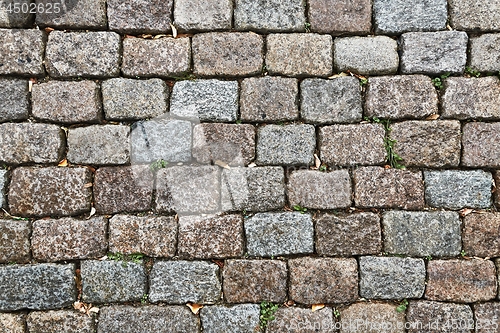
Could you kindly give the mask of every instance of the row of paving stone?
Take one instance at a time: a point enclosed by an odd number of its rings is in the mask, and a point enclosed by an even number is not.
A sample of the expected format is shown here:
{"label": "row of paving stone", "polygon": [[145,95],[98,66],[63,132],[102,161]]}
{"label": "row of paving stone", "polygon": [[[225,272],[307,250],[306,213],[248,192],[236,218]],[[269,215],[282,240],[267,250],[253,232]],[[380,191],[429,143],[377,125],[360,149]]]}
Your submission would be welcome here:
{"label": "row of paving stone", "polygon": [[[40,312],[31,312],[27,314],[0,314],[0,328],[5,333],[96,333],[108,333],[156,332],[161,333],[197,333],[201,331],[209,333],[250,333],[259,331],[259,306],[254,304],[242,304],[231,306],[213,305],[202,308],[199,316],[193,315],[187,307],[175,306],[145,306],[137,307],[120,305],[101,307],[98,320],[67,310]],[[338,331],[352,333],[364,331],[398,333],[408,333],[444,331],[459,333],[472,332],[473,327],[477,333],[497,331],[500,307],[500,303],[482,303],[471,306],[464,304],[444,303],[432,301],[413,301],[409,302],[407,315],[397,312],[395,304],[380,302],[360,302],[335,310],[328,307],[315,312],[310,310],[296,307],[280,307],[275,315],[275,319],[269,322],[265,333],[312,333],[316,332],[331,333]]]}
{"label": "row of paving stone", "polygon": [[[75,32],[53,31],[48,34],[42,30],[30,29],[0,29],[0,39],[4,41],[0,48],[0,74],[44,77],[45,69],[52,78],[74,78],[85,77],[98,78],[119,76],[120,72],[127,77],[174,77],[189,74],[193,61],[193,74],[200,76],[244,76],[257,75],[267,70],[270,74],[302,77],[306,76],[330,76],[334,70],[340,72],[349,70],[361,74],[373,75],[396,74],[399,68],[402,74],[423,74],[436,75],[446,73],[459,74],[464,72],[467,61],[468,33],[457,31],[415,32],[403,33],[398,41],[387,36],[347,37],[335,38],[331,36],[312,33],[272,34],[264,36],[249,32],[213,32],[196,34],[192,37],[147,39],[127,36],[123,39],[116,32]],[[498,43],[500,34],[485,34],[470,38],[470,63],[476,70],[487,72],[498,72],[500,68]]]}
{"label": "row of paving stone", "polygon": [[[338,1],[330,0],[277,0],[259,1],[247,0],[229,0],[174,0],[152,2],[147,0],[82,0],[71,2],[60,10],[47,6],[48,3],[63,4],[59,1],[29,0],[3,1],[0,10],[0,27],[30,27],[33,23],[42,26],[77,29],[107,29],[127,33],[166,33],[171,31],[171,22],[182,31],[228,30],[234,28],[238,30],[271,31],[291,32],[309,30],[317,32],[340,34],[368,34],[372,29],[372,14],[375,33],[398,34],[409,31],[429,31],[446,29],[448,18],[452,27],[462,30],[477,31],[500,31],[500,3],[496,0],[483,0],[472,3],[466,0],[436,0],[432,1],[410,0],[373,0],[373,7],[371,0]],[[18,3],[17,14],[13,3]]]}

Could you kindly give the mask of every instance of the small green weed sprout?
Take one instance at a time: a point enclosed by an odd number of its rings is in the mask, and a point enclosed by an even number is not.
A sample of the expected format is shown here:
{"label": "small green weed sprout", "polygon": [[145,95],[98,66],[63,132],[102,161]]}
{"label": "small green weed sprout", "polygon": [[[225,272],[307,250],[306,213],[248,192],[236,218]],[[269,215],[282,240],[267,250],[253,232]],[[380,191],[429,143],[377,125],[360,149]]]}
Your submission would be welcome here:
{"label": "small green weed sprout", "polygon": [[407,300],[405,298],[404,300],[400,302],[400,304],[396,309],[397,312],[400,313],[406,311],[408,304],[409,304]]}
{"label": "small green weed sprout", "polygon": [[166,168],[168,164],[168,162],[162,159],[159,159],[151,164],[150,167],[151,171],[153,171],[154,172],[160,170],[158,169]]}
{"label": "small green weed sprout", "polygon": [[267,326],[269,322],[275,319],[275,314],[279,307],[279,305],[278,304],[274,304],[270,302],[262,302],[260,305],[260,326],[263,331]]}
{"label": "small green weed sprout", "polygon": [[307,22],[304,24],[305,32],[311,32],[311,24],[308,22]]}
{"label": "small green weed sprout", "polygon": [[445,79],[449,77],[452,74],[448,72],[448,73],[443,74],[440,76],[433,79],[432,78],[432,82],[436,88],[440,90],[441,89],[443,88],[443,84]]}
{"label": "small green weed sprout", "polygon": [[471,68],[473,67],[467,66],[466,65],[465,72],[472,77],[476,77],[477,78],[481,76],[481,74],[478,70]]}
{"label": "small green weed sprout", "polygon": [[294,205],[293,208],[295,211],[301,212],[299,213],[304,214],[306,211],[307,213],[307,208],[303,207],[299,205]]}

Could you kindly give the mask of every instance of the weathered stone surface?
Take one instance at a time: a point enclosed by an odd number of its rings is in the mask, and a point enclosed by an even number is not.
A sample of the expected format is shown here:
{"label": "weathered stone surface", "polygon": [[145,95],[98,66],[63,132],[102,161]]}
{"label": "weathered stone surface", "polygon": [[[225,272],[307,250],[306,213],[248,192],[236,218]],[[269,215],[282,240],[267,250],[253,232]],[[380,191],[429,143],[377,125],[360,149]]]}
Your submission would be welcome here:
{"label": "weathered stone surface", "polygon": [[173,0],[129,0],[125,1],[121,0],[107,0],[107,11],[109,23],[109,29],[116,31],[128,33],[164,33],[170,31],[171,17]]}
{"label": "weathered stone surface", "polygon": [[362,257],[359,259],[360,271],[360,296],[369,299],[390,299],[419,298],[424,294],[426,274],[425,265],[423,259],[419,259],[392,257]]}
{"label": "weathered stone surface", "polygon": [[361,74],[374,75],[393,74],[397,72],[399,64],[399,57],[397,51],[397,42],[386,36],[370,36],[368,37],[348,37],[335,39],[333,48],[334,60],[334,66],[339,72],[350,71]]}
{"label": "weathered stone surface", "polygon": [[314,252],[314,229],[311,215],[297,212],[285,212],[281,213],[258,213],[251,217],[246,219],[244,223],[248,255],[252,256],[265,257],[298,254],[305,254]]}
{"label": "weathered stone surface", "polygon": [[366,165],[375,164],[382,164],[386,159],[386,152],[384,142],[385,134],[385,130],[382,124],[351,124],[347,125],[332,125],[319,128],[319,148],[321,161],[330,165],[341,166]]}
{"label": "weathered stone surface", "polygon": [[0,170],[0,208],[2,208],[6,202],[5,197],[6,190],[7,176],[7,170],[1,169]]}
{"label": "weathered stone surface", "polygon": [[434,207],[453,209],[460,209],[464,207],[477,208],[487,208],[491,206],[491,199],[492,177],[491,173],[480,170],[446,170],[442,171],[424,171],[425,187],[425,196],[427,204]]}
{"label": "weathered stone surface", "polygon": [[383,332],[392,333],[405,333],[405,313],[396,311],[397,306],[393,304],[383,303],[371,303],[365,302],[363,303],[354,303],[341,311],[340,324],[342,328],[342,332],[351,333],[356,333],[361,331],[368,332],[375,332],[379,330]]}
{"label": "weathered stone surface", "polygon": [[211,304],[215,303],[219,300],[221,292],[221,284],[218,277],[219,271],[219,266],[215,264],[202,261],[158,261],[154,265],[150,275],[150,285],[149,300],[154,303],[161,301],[174,304],[184,304],[187,302],[191,302],[199,304]]}
{"label": "weathered stone surface", "polygon": [[500,257],[500,213],[485,213],[481,214],[470,214],[466,216],[464,220],[463,239],[463,248],[466,253],[471,256],[486,257]]}
{"label": "weathered stone surface", "polygon": [[358,274],[357,263],[355,259],[317,258],[303,257],[289,260],[290,276],[289,298],[297,302],[307,304],[332,303],[341,303],[352,302],[358,298]]}
{"label": "weathered stone surface", "polygon": [[313,312],[308,309],[302,308],[284,307],[280,307],[275,314],[275,319],[268,322],[266,332],[273,333],[313,333],[317,332],[326,333],[332,333],[336,331],[334,329],[335,321],[333,317],[331,308],[326,308]]}
{"label": "weathered stone surface", "polygon": [[101,113],[102,109],[99,89],[97,85],[94,81],[50,81],[46,83],[33,85],[32,90],[32,113],[35,118],[48,121],[63,123],[96,122],[101,119]]}
{"label": "weathered stone surface", "polygon": [[140,121],[132,125],[131,140],[131,160],[132,164],[145,163],[151,163],[159,160],[163,160],[167,162],[188,162],[191,158],[192,136],[192,127],[190,122],[182,120],[157,118],[149,121]]}
{"label": "weathered stone surface", "polygon": [[146,292],[146,275],[142,262],[138,263],[118,261],[110,261],[87,260],[81,261],[82,295],[82,301],[89,303],[99,303],[120,302],[137,301],[141,299]]}
{"label": "weathered stone surface", "polygon": [[142,217],[127,215],[115,215],[109,221],[109,251],[116,253],[129,254],[141,253],[147,256],[156,257],[173,257],[176,253],[177,223],[173,217],[167,216],[146,216]]}
{"label": "weathered stone surface", "polygon": [[[500,170],[494,172],[494,178],[496,190],[494,194],[494,200],[497,206],[500,207],[500,191],[497,189],[500,188]],[[1,181],[1,175],[0,177],[0,183]]]}
{"label": "weathered stone surface", "polygon": [[270,74],[274,74],[290,76],[329,76],[332,72],[332,36],[326,35],[300,33],[293,33],[291,34],[271,34],[267,36],[267,40],[266,67]]}
{"label": "weathered stone surface", "polygon": [[315,129],[313,125],[305,124],[281,125],[268,125],[258,128],[256,152],[257,156],[256,163],[262,165],[308,165],[313,163],[313,156],[316,144]]}
{"label": "weathered stone surface", "polygon": [[240,112],[242,121],[263,122],[284,121],[297,119],[299,115],[298,104],[298,80],[294,78],[287,78],[272,76],[267,76],[263,77],[258,77],[246,78],[241,82],[240,103]]}
{"label": "weathered stone surface", "polygon": [[467,58],[467,48],[468,38],[466,32],[456,31],[443,31],[439,32],[410,32],[402,35],[400,41],[402,53],[401,56],[401,72],[404,74],[426,74],[437,75],[447,73],[460,74],[464,71]]}
{"label": "weathered stone surface", "polygon": [[306,21],[305,14],[305,1],[301,0],[289,0],[285,1],[277,0],[262,0],[258,1],[252,0],[235,0],[234,16],[235,28],[239,30],[253,30],[266,32],[287,31],[304,31]]}
{"label": "weathered stone surface", "polygon": [[287,267],[285,261],[275,260],[226,260],[223,272],[223,288],[225,300],[230,303],[242,303],[247,302],[256,303],[266,301],[280,303],[285,301],[287,294]]}
{"label": "weathered stone surface", "polygon": [[151,206],[154,178],[152,173],[148,166],[134,165],[136,166],[112,167],[108,167],[100,168],[96,171],[94,183],[94,198],[96,211],[101,214],[111,214],[121,212],[128,212],[149,210]]}
{"label": "weathered stone surface", "polygon": [[316,252],[321,255],[347,257],[357,255],[361,255],[376,254],[380,252],[382,247],[380,219],[377,214],[372,213],[362,212],[354,214],[337,216],[336,214],[324,213],[319,214],[314,218],[314,222],[316,233],[316,240],[315,244]]}
{"label": "weathered stone surface", "polygon": [[361,120],[363,111],[359,80],[354,77],[341,77],[332,80],[316,79],[306,79],[301,82],[301,117],[306,121],[310,123],[328,124],[329,123],[346,123],[357,122]]}
{"label": "weathered stone surface", "polygon": [[120,36],[113,32],[100,31],[98,32],[74,32],[52,31],[49,35],[45,57],[45,65],[51,77],[72,78],[83,76],[88,77],[110,77],[119,75],[119,69],[121,45]]}
{"label": "weathered stone surface", "polygon": [[430,78],[422,75],[405,75],[403,76],[393,76],[371,77],[370,76],[365,98],[365,108],[366,116],[390,119],[426,118],[429,115],[438,113],[438,98],[436,90]]}
{"label": "weathered stone surface", "polygon": [[215,124],[204,123],[195,126],[193,130],[193,148],[192,153],[194,158],[201,163],[214,163],[217,161],[225,163],[231,166],[238,166],[247,165],[255,158],[255,138],[256,132],[254,127],[249,124],[223,124],[219,123]]}
{"label": "weathered stone surface", "polygon": [[492,261],[476,259],[466,260],[455,259],[453,260],[433,260],[428,262],[427,271],[428,279],[425,296],[428,300],[457,302],[462,303],[470,303],[490,300],[496,298],[497,292],[497,279],[495,265]]}
{"label": "weathered stone surface", "polygon": [[20,79],[0,78],[0,84],[2,88],[0,92],[0,122],[15,120],[23,120],[28,118],[29,106],[29,100],[28,81]]}
{"label": "weathered stone surface", "polygon": [[187,80],[176,83],[173,88],[170,109],[170,113],[178,117],[201,121],[236,121],[238,110],[238,81],[224,81],[212,79],[210,80]]}
{"label": "weathered stone surface", "polygon": [[348,170],[338,170],[327,173],[318,171],[308,170],[298,170],[291,173],[288,180],[287,192],[290,206],[301,205],[299,206],[316,209],[328,209],[345,208],[350,206],[352,194],[351,187],[351,180]]}
{"label": "weathered stone surface", "polygon": [[0,66],[0,75],[14,75],[37,76],[43,76],[45,72],[43,65],[43,57],[45,46],[46,34],[42,31],[34,29],[0,29],[0,40],[2,40],[2,44],[0,47],[0,62],[3,66]]}
{"label": "weathered stone surface", "polygon": [[75,267],[74,264],[59,265],[53,264],[38,264],[36,265],[20,265],[4,266],[0,267],[0,310],[5,311],[12,311],[22,309],[26,309],[42,310],[66,307],[70,306],[76,299],[76,288],[74,274]]}
{"label": "weathered stone surface", "polygon": [[500,1],[496,0],[483,0],[475,2],[472,2],[460,0],[449,0],[450,14],[450,22],[452,27],[457,30],[478,31],[496,31],[500,30]]}
{"label": "weathered stone surface", "polygon": [[0,162],[12,164],[33,163],[58,163],[64,150],[64,145],[63,141],[64,135],[63,131],[58,125],[31,123],[4,123],[0,125]]}
{"label": "weathered stone surface", "polygon": [[500,322],[500,302],[493,303],[474,304],[474,311],[476,322],[476,331],[474,332],[481,333],[498,333],[500,330],[498,323]]}
{"label": "weathered stone surface", "polygon": [[193,258],[209,259],[210,258],[224,258],[237,257],[243,255],[243,219],[241,215],[226,215],[218,216],[214,215],[202,216],[195,215],[193,216],[179,216],[178,252],[179,256],[183,256]]}
{"label": "weathered stone surface", "polygon": [[159,170],[157,174],[156,185],[156,210],[160,212],[176,212],[181,215],[187,215],[195,213],[208,213],[217,211],[219,209],[220,191],[220,171],[218,167],[214,166],[175,166]]}
{"label": "weathered stone surface", "polygon": [[107,25],[106,8],[106,0],[68,1],[67,5],[64,1],[34,0],[37,5],[35,24],[42,26],[47,26],[55,28],[82,29],[106,29]]}
{"label": "weathered stone surface", "polygon": [[127,164],[130,160],[130,127],[125,125],[93,125],[91,126],[69,129],[67,141],[68,146],[67,159],[71,162],[77,164],[110,165],[119,164]]}
{"label": "weathered stone surface", "polygon": [[57,310],[59,311],[33,312],[29,313],[27,317],[27,326],[30,333],[95,333],[95,327],[93,318],[84,314],[70,310]]}
{"label": "weathered stone surface", "polygon": [[125,76],[138,77],[168,77],[181,76],[190,70],[191,57],[190,38],[176,38],[166,37],[157,39],[127,38],[123,39],[123,54],[122,71]]}
{"label": "weathered stone surface", "polygon": [[70,218],[38,220],[33,223],[33,232],[31,236],[31,241],[33,256],[37,261],[47,261],[52,262],[64,260],[91,259],[96,259],[100,258],[106,254],[107,246],[107,220],[103,217],[95,217],[88,220],[79,220]]}
{"label": "weathered stone surface", "polygon": [[26,315],[22,313],[0,313],[0,330],[5,333],[25,333],[25,321]]}
{"label": "weathered stone surface", "polygon": [[500,43],[500,34],[485,34],[475,37],[470,37],[470,58],[469,60],[471,67],[481,72],[496,72],[500,71],[500,50],[494,47]]}
{"label": "weathered stone surface", "polygon": [[383,214],[382,224],[384,229],[384,251],[393,254],[400,254],[419,257],[432,256],[442,257],[443,256],[455,256],[459,254],[461,249],[461,222],[458,213],[454,212],[418,212],[388,211]]}
{"label": "weathered stone surface", "polygon": [[31,227],[29,221],[4,220],[0,220],[0,263],[9,263],[13,262],[20,263],[25,263],[29,261],[30,257],[30,239]]}
{"label": "weathered stone surface", "polygon": [[174,25],[182,31],[205,31],[212,30],[231,29],[232,25],[233,6],[233,2],[229,0],[176,0],[174,6]]}
{"label": "weathered stone surface", "polygon": [[91,181],[91,172],[85,167],[67,168],[51,167],[41,168],[22,167],[13,170],[8,195],[10,213],[15,216],[57,216],[78,215],[90,211],[91,205],[91,188],[84,186]]}
{"label": "weathered stone surface", "polygon": [[448,17],[446,0],[427,1],[417,0],[375,0],[373,9],[375,21],[375,29],[378,34],[398,34],[410,31],[433,31],[445,29]]}
{"label": "weathered stone surface", "polygon": [[98,328],[97,333],[124,333],[145,332],[168,333],[198,333],[200,329],[199,319],[185,306],[143,306],[139,307],[129,306],[116,306],[102,307],[100,311]]}
{"label": "weathered stone surface", "polygon": [[500,167],[500,122],[492,123],[473,122],[471,123],[466,123],[463,128],[463,147],[462,164],[465,166],[485,168],[496,168]]}
{"label": "weathered stone surface", "polygon": [[410,301],[406,321],[411,324],[408,327],[408,333],[427,333],[436,332],[436,330],[460,333],[470,333],[473,326],[474,320],[472,311],[469,305],[463,304],[444,303],[431,301]]}
{"label": "weathered stone surface", "polygon": [[371,28],[372,4],[370,0],[309,0],[308,18],[311,25],[311,30],[316,32],[337,34],[366,34],[370,32]]}
{"label": "weathered stone surface", "polygon": [[404,160],[400,162],[406,166],[427,167],[443,167],[458,166],[460,162],[461,146],[461,125],[459,121],[449,120],[438,120],[436,121],[408,121],[392,124],[390,136],[392,140],[396,140],[394,147],[395,152]]}
{"label": "weathered stone surface", "polygon": [[417,172],[395,169],[386,169],[382,167],[365,167],[356,169],[353,174],[354,182],[354,199],[356,206],[363,207],[397,208],[413,210],[414,209],[420,209],[424,207],[424,186],[421,172]]}
{"label": "weathered stone surface", "polygon": [[167,104],[169,95],[169,91],[164,81],[156,78],[147,80],[138,80],[122,78],[113,78],[102,82],[102,88],[103,106],[106,119],[111,120],[116,120],[141,119],[159,117],[167,112]]}
{"label": "weathered stone surface", "polygon": [[446,79],[444,85],[445,89],[442,98],[442,116],[446,118],[465,119],[475,118],[488,119],[500,119],[500,82],[498,78],[493,76],[479,78],[470,78],[454,77]]}
{"label": "weathered stone surface", "polygon": [[203,76],[235,76],[252,75],[261,73],[263,62],[264,44],[263,37],[254,33],[212,32],[211,33],[197,34],[192,38],[192,44],[194,68],[194,73]]}
{"label": "weathered stone surface", "polygon": [[29,28],[31,25],[32,27],[34,15],[26,11],[21,10],[17,13],[14,12],[14,6],[17,2],[19,8],[29,6],[30,0],[2,0],[0,3],[0,28]]}
{"label": "weathered stone surface", "polygon": [[222,305],[217,305],[205,307],[200,311],[200,317],[202,322],[203,332],[210,333],[249,333],[259,331],[259,322],[260,310],[258,305],[254,304],[242,304],[240,305],[235,305],[230,307]]}
{"label": "weathered stone surface", "polygon": [[221,207],[223,211],[265,211],[281,209],[285,204],[285,181],[283,167],[268,167],[240,168],[224,169],[222,173],[221,188]]}

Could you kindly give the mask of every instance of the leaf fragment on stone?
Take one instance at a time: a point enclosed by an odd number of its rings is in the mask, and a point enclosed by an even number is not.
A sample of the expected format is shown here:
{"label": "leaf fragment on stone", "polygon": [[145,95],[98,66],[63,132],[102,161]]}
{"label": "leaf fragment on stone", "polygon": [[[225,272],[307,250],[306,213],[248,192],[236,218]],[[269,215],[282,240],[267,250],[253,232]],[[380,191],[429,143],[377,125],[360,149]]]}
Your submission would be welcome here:
{"label": "leaf fragment on stone", "polygon": [[197,315],[202,307],[203,309],[203,305],[194,303],[187,303],[186,305],[189,307],[193,314]]}
{"label": "leaf fragment on stone", "polygon": [[468,215],[473,212],[474,212],[474,210],[469,208],[465,208],[461,210],[460,209],[459,213],[461,217],[464,217]]}
{"label": "leaf fragment on stone", "polygon": [[341,72],[341,73],[333,75],[329,77],[328,78],[328,79],[332,79],[341,77],[345,77],[349,75],[348,74],[344,72]]}
{"label": "leaf fragment on stone", "polygon": [[171,28],[172,30],[172,34],[173,38],[176,38],[178,34],[177,29],[174,25],[170,23]]}
{"label": "leaf fragment on stone", "polygon": [[441,117],[440,116],[439,114],[433,114],[429,115],[426,119],[425,117],[425,120],[435,120]]}
{"label": "leaf fragment on stone", "polygon": [[66,167],[68,166],[68,162],[67,159],[62,160],[60,163],[59,161],[58,167]]}
{"label": "leaf fragment on stone", "polygon": [[95,207],[92,207],[91,210],[89,217],[86,219],[89,219],[96,214],[96,210]]}
{"label": "leaf fragment on stone", "polygon": [[214,164],[226,169],[230,169],[229,165],[226,163],[220,160],[216,160],[214,163]]}
{"label": "leaf fragment on stone", "polygon": [[325,306],[325,304],[315,304],[313,305],[312,306],[312,312],[314,312],[324,308]]}

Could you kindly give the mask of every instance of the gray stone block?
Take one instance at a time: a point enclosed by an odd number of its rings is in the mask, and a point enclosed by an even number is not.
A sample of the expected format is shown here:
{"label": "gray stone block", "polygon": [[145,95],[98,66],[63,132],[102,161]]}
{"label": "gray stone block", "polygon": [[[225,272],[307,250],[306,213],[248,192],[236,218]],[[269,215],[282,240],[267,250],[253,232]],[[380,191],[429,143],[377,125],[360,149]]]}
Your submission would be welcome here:
{"label": "gray stone block", "polygon": [[457,210],[465,207],[476,208],[487,208],[491,206],[491,191],[493,183],[493,179],[491,173],[480,170],[445,170],[443,171],[424,171],[425,189],[425,197],[427,204],[433,207],[445,208]]}
{"label": "gray stone block", "polygon": [[401,72],[404,74],[424,74],[437,75],[446,73],[459,74],[464,73],[467,56],[467,49],[468,37],[465,32],[455,31],[442,31],[440,32],[411,32],[403,34],[400,39],[401,57]]}
{"label": "gray stone block", "polygon": [[238,111],[238,81],[224,81],[212,79],[210,80],[196,80],[192,81],[188,80],[178,82],[173,86],[170,108],[170,113],[175,116],[196,121],[212,121],[227,122],[236,120]]}
{"label": "gray stone block", "polygon": [[45,71],[43,65],[43,58],[46,41],[46,34],[42,31],[34,29],[0,29],[0,40],[2,40],[0,47],[0,62],[3,66],[0,66],[0,75],[11,75],[34,76],[39,77],[44,75]]}
{"label": "gray stone block", "polygon": [[107,0],[107,12],[109,24],[109,29],[112,30],[127,33],[146,33],[150,34],[159,33],[165,33],[170,31],[171,17],[172,12],[173,0],[125,0]]}
{"label": "gray stone block", "polygon": [[268,322],[268,324],[266,332],[273,333],[314,333],[318,332],[323,333],[334,333],[335,322],[331,308],[329,307],[313,312],[309,309],[305,308],[291,307],[280,307],[275,314],[275,319]]}
{"label": "gray stone block", "polygon": [[246,219],[244,223],[248,256],[268,257],[284,255],[301,254],[306,254],[314,252],[314,232],[313,223],[310,215],[297,212],[285,212],[281,213],[258,213],[251,217]]}
{"label": "gray stone block", "polygon": [[4,333],[25,333],[26,319],[26,314],[22,313],[0,313],[0,330]]}
{"label": "gray stone block", "polygon": [[413,325],[408,329],[408,333],[418,333],[422,332],[422,327],[433,328],[426,331],[430,332],[437,327],[450,327],[450,322],[463,323],[465,324],[456,326],[456,329],[451,329],[455,333],[470,333],[469,325],[474,323],[473,313],[470,306],[466,304],[458,304],[420,300],[418,301],[410,301],[406,318],[407,322],[414,323],[419,323],[419,325]]}
{"label": "gray stone block", "polygon": [[121,45],[120,36],[113,32],[100,31],[98,32],[74,32],[52,31],[49,35],[45,56],[45,65],[50,76],[60,78],[76,78],[82,76],[96,78],[119,76],[119,68]]}
{"label": "gray stone block", "polygon": [[271,166],[267,167],[243,168],[233,168],[223,170],[221,178],[221,207],[223,211],[264,211],[281,209],[285,204],[285,181],[283,168]]}
{"label": "gray stone block", "polygon": [[498,324],[495,323],[500,322],[500,302],[488,302],[490,303],[474,304],[474,312],[476,320],[476,333],[486,333],[491,332],[495,325],[498,333]]}
{"label": "gray stone block", "polygon": [[98,303],[121,302],[139,301],[147,291],[146,286],[147,279],[144,267],[142,262],[137,263],[120,261],[110,261],[86,260],[81,262],[82,294],[82,301],[89,303]]}
{"label": "gray stone block", "polygon": [[386,36],[370,36],[366,37],[348,37],[335,39],[333,48],[334,62],[335,69],[341,72],[348,70],[359,74],[372,75],[394,74],[397,72],[399,64],[398,47],[396,41]]}
{"label": "gray stone block", "polygon": [[214,263],[199,261],[156,261],[150,274],[150,281],[149,300],[154,303],[159,302],[165,302],[171,304],[182,304],[189,302],[200,304],[211,304],[215,303],[220,299],[221,293],[221,283],[219,280],[219,266]]}
{"label": "gray stone block", "polygon": [[0,239],[0,263],[25,263],[29,261],[30,257],[30,243],[31,225],[29,221],[4,220],[0,220],[0,233],[2,236]]}
{"label": "gray stone block", "polygon": [[405,321],[405,311],[399,312],[396,304],[392,303],[359,302],[350,305],[346,308],[342,309],[340,313],[340,322],[335,323],[342,328],[343,333],[356,333],[365,328],[373,331],[371,332],[380,330],[386,333],[406,333],[405,324],[409,326],[416,323],[412,322],[407,324]]}
{"label": "gray stone block", "polygon": [[447,0],[441,0],[429,1],[423,0],[375,0],[373,9],[374,13],[376,32],[380,34],[398,34],[410,31],[429,31],[444,30],[448,19],[447,6]]}
{"label": "gray stone block", "polygon": [[13,311],[23,309],[43,310],[60,308],[71,306],[76,299],[75,268],[74,264],[59,265],[53,264],[38,264],[34,265],[12,265],[0,267],[0,311]]}
{"label": "gray stone block", "polygon": [[108,165],[123,164],[130,162],[130,127],[123,125],[92,125],[92,126],[69,129],[67,141],[68,146],[67,159],[71,162],[77,164]]}
{"label": "gray stone block", "polygon": [[[31,1],[29,0],[0,0],[0,28],[29,28],[33,23],[34,15],[27,10],[23,11],[23,6],[29,5]],[[17,13],[14,12],[14,5],[16,2],[21,10]]]}
{"label": "gray stone block", "polygon": [[200,323],[198,318],[185,306],[143,306],[139,307],[114,305],[115,306],[107,306],[100,309],[99,321],[97,333],[129,333],[144,332],[167,333],[198,333],[200,329]]}
{"label": "gray stone block", "polygon": [[7,190],[6,188],[7,178],[7,170],[1,169],[0,170],[0,208],[2,208],[6,202],[5,198],[5,194]]}
{"label": "gray stone block", "polygon": [[0,122],[15,120],[23,120],[28,118],[29,106],[29,100],[28,81],[20,79],[0,78],[0,84],[2,88],[0,92]]}
{"label": "gray stone block", "polygon": [[366,34],[370,33],[372,24],[372,0],[308,0],[308,19],[311,25],[311,30],[315,32],[327,33],[335,35],[350,34]]}
{"label": "gray stone block", "polygon": [[500,31],[500,0],[494,0],[468,1],[460,0],[449,0],[450,23],[453,28],[458,30],[473,31]]}
{"label": "gray stone block", "polygon": [[137,80],[122,78],[114,78],[102,82],[102,90],[103,106],[106,119],[111,120],[126,120],[130,119],[137,120],[141,119],[159,117],[167,112],[169,92],[168,88],[165,82],[160,79]]}
{"label": "gray stone block", "polygon": [[400,254],[419,257],[431,256],[438,257],[447,257],[456,256],[460,253],[461,247],[461,222],[458,213],[454,212],[418,212],[388,211],[383,214],[382,224],[384,229],[384,251],[393,254]]}
{"label": "gray stone block", "polygon": [[33,123],[5,123],[0,125],[0,162],[11,164],[34,163],[56,163],[60,161],[64,148],[64,131],[57,125]]}
{"label": "gray stone block", "polygon": [[235,4],[234,15],[235,28],[238,30],[250,30],[267,32],[304,31],[306,21],[305,14],[305,0],[288,0],[284,1],[278,0],[236,0]]}
{"label": "gray stone block", "polygon": [[132,125],[131,140],[131,161],[133,164],[146,163],[151,163],[159,160],[163,160],[167,162],[188,162],[191,158],[192,136],[192,127],[190,122],[182,120],[157,118],[149,121],[141,121]]}
{"label": "gray stone block", "polygon": [[182,31],[199,31],[222,30],[228,30],[232,28],[233,6],[233,2],[229,0],[176,0],[174,6],[174,25]]}
{"label": "gray stone block", "polygon": [[492,72],[496,73],[496,72],[500,71],[500,49],[494,47],[500,43],[500,34],[496,34],[484,34],[480,36],[470,38],[470,55],[469,62],[471,67],[481,72]]}
{"label": "gray stone block", "polygon": [[50,81],[46,83],[32,85],[32,112],[34,117],[41,120],[60,123],[69,123],[98,122],[102,117],[101,115],[102,111],[100,93],[98,85],[93,81]]}
{"label": "gray stone block", "polygon": [[218,305],[204,307],[200,313],[200,317],[202,324],[203,332],[210,333],[254,333],[259,326],[260,310],[259,306],[255,304],[241,304],[232,306]]}
{"label": "gray stone block", "polygon": [[28,329],[30,333],[94,333],[95,329],[94,318],[78,312],[70,310],[56,310],[58,311],[36,312],[30,312],[26,319]]}
{"label": "gray stone block", "polygon": [[301,82],[301,117],[306,121],[310,123],[328,124],[331,123],[351,123],[361,121],[363,110],[362,106],[361,91],[359,80],[353,77],[342,77],[333,80],[313,79],[306,79]]}
{"label": "gray stone block", "polygon": [[[35,0],[37,6],[35,23],[42,27],[47,26],[55,28],[80,29],[107,29],[106,4],[106,0],[91,0],[77,1],[79,0],[64,2],[65,1]],[[60,6],[53,6],[56,4]]]}
{"label": "gray stone block", "polygon": [[304,124],[281,125],[266,125],[258,129],[256,150],[257,156],[256,163],[260,165],[309,165],[313,163],[314,158],[313,156],[316,145],[315,129],[313,125]]}
{"label": "gray stone block", "polygon": [[463,133],[462,146],[463,146],[462,163],[464,166],[485,168],[500,168],[500,122],[493,123],[471,122],[464,125],[462,129]]}
{"label": "gray stone block", "polygon": [[369,299],[388,299],[421,298],[424,292],[426,275],[425,265],[423,259],[419,259],[392,257],[361,257],[359,260],[360,274],[360,296]]}

